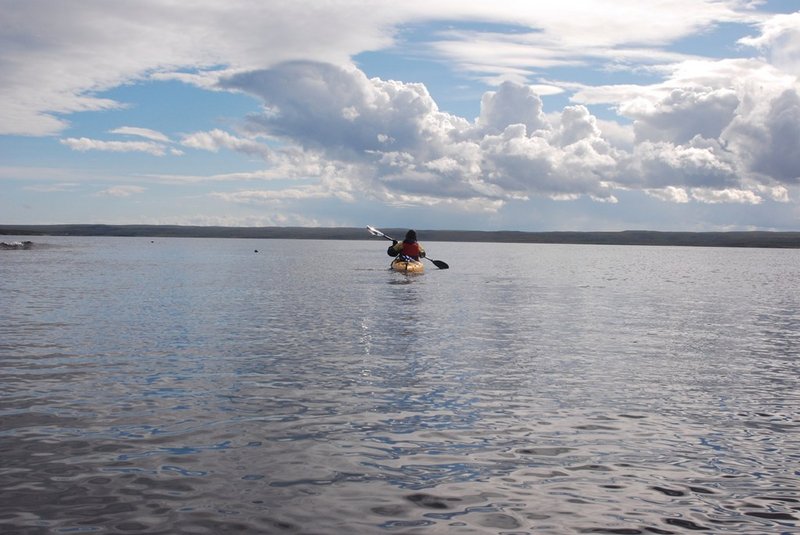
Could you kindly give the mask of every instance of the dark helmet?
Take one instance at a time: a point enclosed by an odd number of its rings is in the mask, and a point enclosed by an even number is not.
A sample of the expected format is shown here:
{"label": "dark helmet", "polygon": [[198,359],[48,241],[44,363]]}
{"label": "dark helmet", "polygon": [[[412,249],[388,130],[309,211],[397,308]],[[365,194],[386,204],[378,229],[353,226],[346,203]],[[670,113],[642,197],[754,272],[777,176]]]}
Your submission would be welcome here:
{"label": "dark helmet", "polygon": [[415,231],[413,230],[408,230],[405,237],[405,241],[412,242],[416,242],[417,240],[417,236]]}

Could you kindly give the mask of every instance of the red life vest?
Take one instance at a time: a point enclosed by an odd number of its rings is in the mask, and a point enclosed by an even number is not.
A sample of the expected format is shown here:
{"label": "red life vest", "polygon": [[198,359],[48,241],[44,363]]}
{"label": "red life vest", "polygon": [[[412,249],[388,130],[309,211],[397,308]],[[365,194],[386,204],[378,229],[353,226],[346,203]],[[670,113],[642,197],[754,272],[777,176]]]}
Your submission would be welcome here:
{"label": "red life vest", "polygon": [[412,243],[404,241],[402,244],[401,254],[412,258],[416,260],[419,260],[420,249],[419,245],[416,241]]}

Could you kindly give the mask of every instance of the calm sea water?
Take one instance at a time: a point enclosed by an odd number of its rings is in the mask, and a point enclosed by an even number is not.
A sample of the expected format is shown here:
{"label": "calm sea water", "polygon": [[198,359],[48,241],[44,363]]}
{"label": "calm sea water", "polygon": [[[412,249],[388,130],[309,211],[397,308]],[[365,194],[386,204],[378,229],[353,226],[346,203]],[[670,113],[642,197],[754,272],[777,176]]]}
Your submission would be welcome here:
{"label": "calm sea water", "polygon": [[451,269],[413,277],[389,272],[384,242],[40,237],[32,250],[0,251],[0,526],[1,533],[320,533],[800,533],[800,251],[697,248],[425,243],[432,257],[449,262]]}

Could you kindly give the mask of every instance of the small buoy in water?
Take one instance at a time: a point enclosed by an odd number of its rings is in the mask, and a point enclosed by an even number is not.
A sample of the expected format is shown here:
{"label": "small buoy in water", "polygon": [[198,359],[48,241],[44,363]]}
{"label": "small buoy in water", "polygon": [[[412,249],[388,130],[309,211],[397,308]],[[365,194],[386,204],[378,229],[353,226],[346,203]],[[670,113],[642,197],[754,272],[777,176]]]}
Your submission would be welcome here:
{"label": "small buoy in water", "polygon": [[256,253],[260,252],[256,249],[256,250],[253,251]]}

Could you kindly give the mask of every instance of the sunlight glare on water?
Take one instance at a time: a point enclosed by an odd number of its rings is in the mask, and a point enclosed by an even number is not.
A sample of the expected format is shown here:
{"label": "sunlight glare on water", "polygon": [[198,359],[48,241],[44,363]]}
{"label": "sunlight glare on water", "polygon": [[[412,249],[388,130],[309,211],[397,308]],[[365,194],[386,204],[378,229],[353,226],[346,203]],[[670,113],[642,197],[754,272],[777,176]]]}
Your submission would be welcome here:
{"label": "sunlight glare on water", "polygon": [[451,264],[445,272],[428,263],[424,275],[389,273],[384,242],[40,237],[31,250],[0,251],[0,456],[0,530],[4,533],[124,532],[149,533],[566,533],[800,533],[800,396],[797,386],[800,339],[800,251],[655,247],[425,243],[431,256]]}

